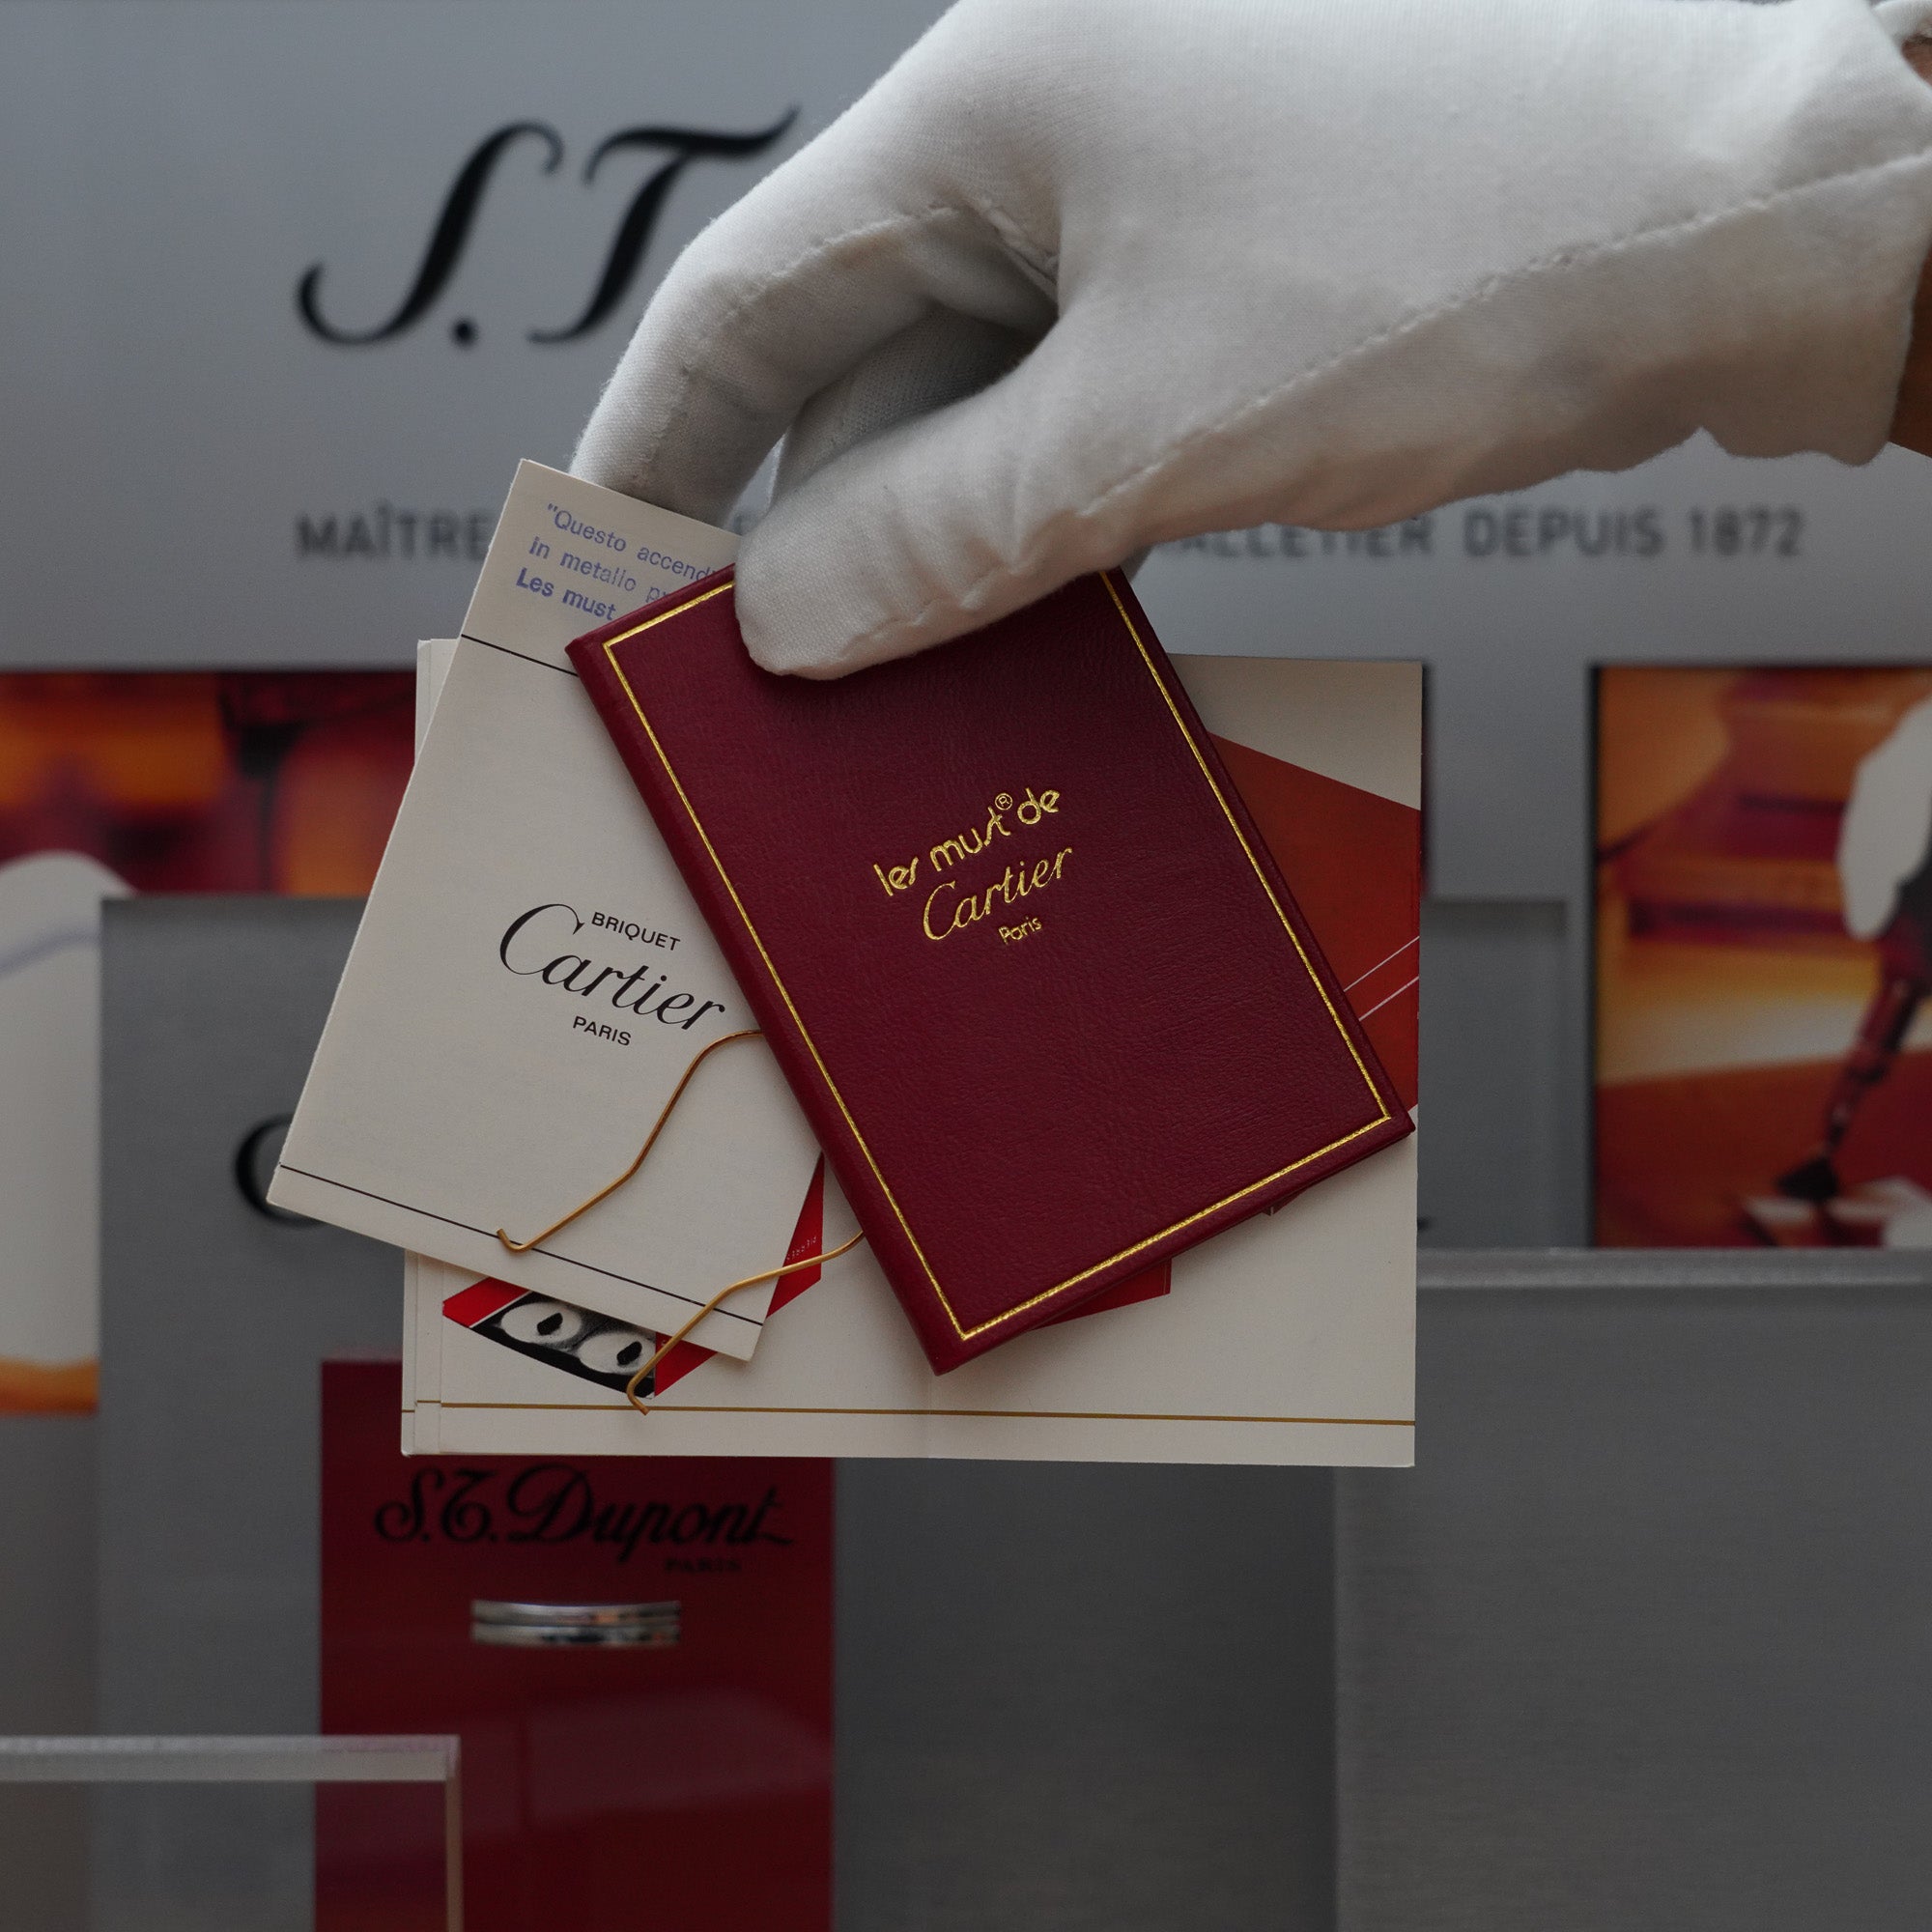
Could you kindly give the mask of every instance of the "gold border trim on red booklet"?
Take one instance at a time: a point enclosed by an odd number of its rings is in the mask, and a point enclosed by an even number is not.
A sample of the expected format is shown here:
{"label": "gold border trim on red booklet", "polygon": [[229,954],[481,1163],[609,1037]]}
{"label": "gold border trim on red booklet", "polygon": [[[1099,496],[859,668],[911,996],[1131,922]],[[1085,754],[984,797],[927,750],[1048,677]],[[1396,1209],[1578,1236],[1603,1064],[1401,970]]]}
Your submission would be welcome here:
{"label": "gold border trim on red booklet", "polygon": [[648,618],[604,642],[605,655],[798,1031],[947,1317],[961,1340],[973,1339],[1264,1188],[1388,1122],[1392,1115],[1218,784],[1186,726],[1108,574],[1101,580],[1145,667],[1292,945],[1299,964],[1312,981],[1378,1110],[1376,1117],[1348,1134],[1074,1274],[995,1317],[970,1327],[963,1325],[923,1253],[878,1163],[823,1060],[779,971],[617,659],[616,648],[653,627],[731,590],[729,581]]}

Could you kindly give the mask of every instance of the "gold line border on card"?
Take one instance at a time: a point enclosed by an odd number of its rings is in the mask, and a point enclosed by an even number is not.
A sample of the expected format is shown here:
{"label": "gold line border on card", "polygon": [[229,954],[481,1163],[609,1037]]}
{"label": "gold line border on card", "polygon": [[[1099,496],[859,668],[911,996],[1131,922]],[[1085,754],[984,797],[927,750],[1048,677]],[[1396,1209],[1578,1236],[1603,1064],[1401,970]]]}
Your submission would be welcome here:
{"label": "gold line border on card", "polygon": [[1391,1116],[1355,1045],[1310,959],[1218,782],[1186,726],[1116,587],[1110,572],[1100,579],[1181,737],[1231,829],[1308,977],[1321,1001],[1380,1113],[1371,1127],[1381,1124]]}
{"label": "gold line border on card", "polygon": [[970,1327],[963,1325],[924,1254],[877,1160],[824,1061],[781,974],[616,656],[617,647],[668,620],[729,591],[734,584],[725,582],[643,620],[603,643],[608,662],[830,1094],[844,1120],[950,1322],[961,1340],[973,1339],[1261,1190],[1381,1126],[1393,1117],[1310,959],[1214,776],[1188,731],[1111,579],[1102,576],[1110,599],[1168,713],[1238,843],[1293,948],[1297,962],[1314,986],[1377,1107],[1375,1117],[1349,1133],[1087,1267],[1000,1314]]}
{"label": "gold line border on card", "polygon": [[[651,1414],[737,1414],[900,1418],[1039,1420],[1284,1425],[1414,1429],[1414,1418],[1381,1418],[1088,1411],[1037,1411],[995,1409],[683,1405],[653,1398]],[[434,1406],[454,1410],[518,1410],[588,1413],[630,1413],[628,1404],[438,1403]]]}

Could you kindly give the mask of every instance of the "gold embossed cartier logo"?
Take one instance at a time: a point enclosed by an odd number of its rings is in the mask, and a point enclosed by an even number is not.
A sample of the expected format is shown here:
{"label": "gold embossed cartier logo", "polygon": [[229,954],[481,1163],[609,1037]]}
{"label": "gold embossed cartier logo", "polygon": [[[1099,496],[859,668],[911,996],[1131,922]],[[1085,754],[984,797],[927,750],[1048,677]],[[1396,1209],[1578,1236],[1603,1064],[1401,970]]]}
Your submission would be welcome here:
{"label": "gold embossed cartier logo", "polygon": [[[1015,855],[997,881],[967,891],[961,877],[938,876],[923,895],[920,923],[926,939],[936,942],[1020,906],[1013,922],[997,926],[1001,944],[1014,944],[1043,930],[1038,916],[1021,903],[1060,880],[1073,849],[1069,844],[1050,853]],[[998,794],[986,810],[984,821],[945,838],[901,864],[871,867],[888,898],[916,891],[923,867],[928,878],[948,873],[997,848],[996,841],[1014,838],[1013,824],[1031,830],[1060,812],[1062,793],[1050,788],[1037,792],[1030,786],[1017,801],[1008,792]]]}

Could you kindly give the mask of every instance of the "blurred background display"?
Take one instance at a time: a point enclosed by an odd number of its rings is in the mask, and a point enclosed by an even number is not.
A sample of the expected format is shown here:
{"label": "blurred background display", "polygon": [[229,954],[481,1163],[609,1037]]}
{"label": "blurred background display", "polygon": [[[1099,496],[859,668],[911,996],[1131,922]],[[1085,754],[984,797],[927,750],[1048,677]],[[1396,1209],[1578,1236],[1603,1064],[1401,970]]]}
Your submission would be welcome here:
{"label": "blurred background display", "polygon": [[411,768],[413,677],[407,672],[263,670],[209,672],[12,672],[0,674],[0,867],[43,853],[81,853],[111,869],[126,889],[142,892],[264,892],[306,895],[360,895],[371,881]]}
{"label": "blurred background display", "polygon": [[0,672],[0,1410],[88,1410],[95,1405],[98,1319],[99,948],[101,902],[132,893],[260,893],[352,896],[367,892],[409,774],[414,680],[403,671],[248,671]]}

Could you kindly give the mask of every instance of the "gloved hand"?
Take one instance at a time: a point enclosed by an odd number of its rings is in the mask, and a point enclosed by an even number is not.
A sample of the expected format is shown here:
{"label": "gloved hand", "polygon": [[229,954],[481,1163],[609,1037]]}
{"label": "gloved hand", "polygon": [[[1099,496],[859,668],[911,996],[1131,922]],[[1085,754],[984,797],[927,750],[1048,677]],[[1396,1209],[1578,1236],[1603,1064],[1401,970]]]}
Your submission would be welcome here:
{"label": "gloved hand", "polygon": [[1908,341],[1911,294],[1932,238],[1932,93],[1895,50],[1932,1],[1747,0],[962,0],[849,111],[696,240],[653,299],[581,441],[576,473],[694,516],[716,520],[794,419],[775,505],[742,549],[738,607],[753,653],[770,668],[828,676],[942,641],[1156,541],[1266,521],[1346,528],[1394,521],[1465,495],[1518,489],[1570,469],[1629,467],[1703,429],[1744,456],[1816,450],[1861,462],[1883,445]]}

